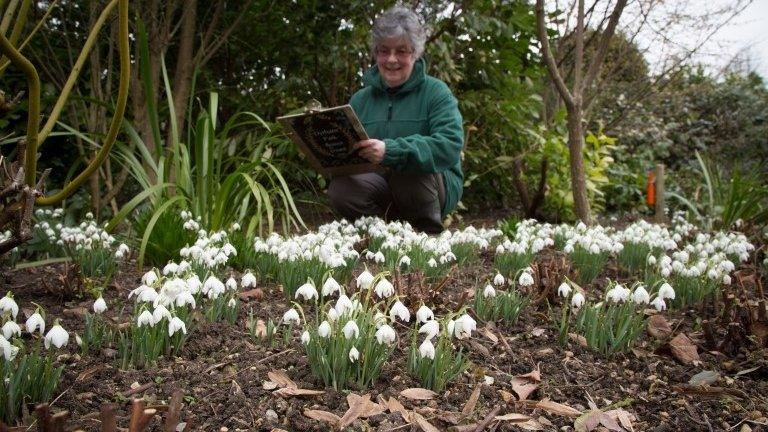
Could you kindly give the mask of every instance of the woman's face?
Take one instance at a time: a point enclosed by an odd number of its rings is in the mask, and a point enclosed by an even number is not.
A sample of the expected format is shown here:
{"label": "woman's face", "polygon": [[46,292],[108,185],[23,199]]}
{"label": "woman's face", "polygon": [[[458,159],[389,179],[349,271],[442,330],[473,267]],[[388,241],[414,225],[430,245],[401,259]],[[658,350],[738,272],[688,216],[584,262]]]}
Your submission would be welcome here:
{"label": "woman's face", "polygon": [[405,83],[411,75],[416,60],[414,50],[411,44],[404,38],[388,38],[380,42],[376,49],[376,62],[380,73],[385,83],[389,87],[396,87]]}

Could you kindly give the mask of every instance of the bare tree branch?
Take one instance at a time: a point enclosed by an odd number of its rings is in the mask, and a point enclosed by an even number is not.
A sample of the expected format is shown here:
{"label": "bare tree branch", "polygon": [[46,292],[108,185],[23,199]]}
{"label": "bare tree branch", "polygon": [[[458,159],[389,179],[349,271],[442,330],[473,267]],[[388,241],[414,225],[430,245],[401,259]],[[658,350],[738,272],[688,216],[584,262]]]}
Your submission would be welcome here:
{"label": "bare tree branch", "polygon": [[573,96],[567,87],[560,74],[551,51],[545,21],[543,0],[537,0],[535,9],[537,21],[537,33],[542,49],[542,55],[550,75],[552,79],[555,83],[560,94],[567,106],[572,107],[575,105]]}

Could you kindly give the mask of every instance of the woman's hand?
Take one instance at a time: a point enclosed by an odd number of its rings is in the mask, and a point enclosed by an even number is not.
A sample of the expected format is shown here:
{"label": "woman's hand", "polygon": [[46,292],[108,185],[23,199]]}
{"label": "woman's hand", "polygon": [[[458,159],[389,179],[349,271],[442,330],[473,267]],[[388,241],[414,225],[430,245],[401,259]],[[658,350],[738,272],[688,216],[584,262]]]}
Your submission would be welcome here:
{"label": "woman's hand", "polygon": [[383,160],[386,146],[383,141],[376,139],[361,140],[355,144],[355,148],[360,150],[359,152],[360,156],[368,160],[373,163],[378,164]]}

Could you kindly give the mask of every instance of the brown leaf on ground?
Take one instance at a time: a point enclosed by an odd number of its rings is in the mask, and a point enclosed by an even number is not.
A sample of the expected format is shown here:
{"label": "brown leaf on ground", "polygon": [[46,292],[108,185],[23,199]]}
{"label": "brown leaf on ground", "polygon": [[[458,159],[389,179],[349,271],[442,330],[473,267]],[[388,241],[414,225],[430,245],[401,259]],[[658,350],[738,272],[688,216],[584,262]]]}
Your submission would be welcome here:
{"label": "brown leaf on ground", "polygon": [[583,347],[587,347],[588,345],[586,338],[584,336],[574,333],[568,333],[568,335],[569,339],[577,343],[581,346]]}
{"label": "brown leaf on ground", "polygon": [[683,333],[680,333],[669,342],[672,355],[683,364],[691,364],[701,362],[696,347],[689,337]]}
{"label": "brown leaf on ground", "polygon": [[542,409],[552,414],[574,418],[578,417],[583,413],[569,406],[548,400],[547,398],[536,403],[535,407]]}
{"label": "brown leaf on ground", "polygon": [[327,411],[317,410],[313,410],[305,409],[303,413],[306,417],[331,424],[334,428],[338,427],[341,418],[335,414]]}
{"label": "brown leaf on ground", "polygon": [[495,417],[495,420],[503,421],[518,422],[523,422],[527,421],[531,419],[531,417],[527,415],[516,413],[510,413],[503,415]]}
{"label": "brown leaf on ground", "polygon": [[498,337],[489,329],[487,327],[483,327],[481,331],[485,337],[489,339],[494,345],[498,343],[499,341]]}
{"label": "brown leaf on ground", "polygon": [[474,409],[478,401],[480,394],[481,389],[483,384],[476,384],[474,389],[469,399],[468,399],[461,412],[465,416],[470,414]]}
{"label": "brown leaf on ground", "polygon": [[422,388],[409,388],[400,392],[400,395],[407,398],[415,400],[426,400],[433,399],[438,394],[430,390]]}
{"label": "brown leaf on ground", "polygon": [[249,299],[259,300],[263,299],[264,295],[262,288],[256,288],[250,290],[239,293],[240,299],[244,301],[249,301]]}
{"label": "brown leaf on ground", "polygon": [[513,391],[517,394],[519,400],[523,400],[527,399],[529,395],[535,391],[539,386],[538,384],[532,383],[528,380],[523,378],[519,378],[515,377],[511,381]]}
{"label": "brown leaf on ground", "polygon": [[396,398],[392,397],[390,397],[386,402],[387,408],[391,413],[400,412],[398,413],[404,414],[408,412],[408,410],[404,408],[404,407]]}
{"label": "brown leaf on ground", "polygon": [[256,325],[254,329],[254,335],[260,339],[263,339],[267,337],[267,328],[265,323],[262,319],[258,319]]}
{"label": "brown leaf on ground", "polygon": [[386,411],[386,407],[378,403],[374,402],[370,400],[370,395],[359,396],[358,394],[350,393],[347,397],[347,402],[351,408],[354,404],[362,404],[362,411],[360,415],[361,418],[365,418],[377,415]]}
{"label": "brown leaf on ground", "polygon": [[324,394],[324,391],[316,390],[301,389],[294,387],[286,387],[274,391],[273,394],[283,397],[294,396],[314,396]]}
{"label": "brown leaf on ground", "polygon": [[416,412],[410,412],[411,423],[415,423],[419,428],[425,432],[441,432],[437,428],[427,421],[423,416]]}
{"label": "brown leaf on ground", "polygon": [[719,372],[706,370],[696,374],[689,380],[689,384],[694,385],[709,385],[714,384],[720,377]]}
{"label": "brown leaf on ground", "polygon": [[621,408],[607,411],[606,410],[605,414],[617,420],[623,427],[629,431],[634,431],[632,424],[633,421],[636,421],[636,417],[632,414]]}
{"label": "brown leaf on ground", "polygon": [[361,417],[363,413],[367,410],[366,403],[371,403],[370,398],[370,394],[367,394],[361,397],[357,395],[350,394],[347,398],[349,404],[349,408],[342,417],[339,422],[338,429],[342,430],[351,424],[357,419]]}
{"label": "brown leaf on ground", "polygon": [[530,372],[526,374],[516,376],[519,378],[527,378],[531,380],[536,382],[540,382],[541,380],[540,363],[538,363],[533,371]]}
{"label": "brown leaf on ground", "polygon": [[515,396],[511,393],[507,391],[503,390],[500,389],[499,392],[502,398],[505,402],[510,403],[515,402],[516,400]]}
{"label": "brown leaf on ground", "polygon": [[268,376],[269,380],[277,384],[282,387],[286,387],[297,388],[296,383],[291,380],[284,371],[280,370],[273,371],[269,371]]}
{"label": "brown leaf on ground", "polygon": [[106,366],[103,364],[99,364],[97,365],[89,368],[79,374],[75,380],[77,383],[77,381],[81,381],[90,377],[94,374]]}
{"label": "brown leaf on ground", "polygon": [[475,351],[479,352],[482,356],[486,357],[490,357],[490,351],[486,347],[472,339],[470,339],[469,342],[470,346],[471,346],[473,351]]}
{"label": "brown leaf on ground", "polygon": [[652,315],[648,320],[647,326],[647,330],[648,334],[658,339],[665,339],[669,337],[672,333],[672,328],[663,315]]}

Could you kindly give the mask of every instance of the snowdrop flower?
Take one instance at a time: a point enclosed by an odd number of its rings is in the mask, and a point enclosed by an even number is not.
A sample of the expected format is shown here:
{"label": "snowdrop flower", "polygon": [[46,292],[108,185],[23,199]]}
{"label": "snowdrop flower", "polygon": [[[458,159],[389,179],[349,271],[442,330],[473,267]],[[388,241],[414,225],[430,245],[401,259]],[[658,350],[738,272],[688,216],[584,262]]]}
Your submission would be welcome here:
{"label": "snowdrop flower", "polygon": [[492,285],[488,284],[484,289],[483,292],[483,296],[486,298],[492,298],[496,296],[496,292]]}
{"label": "snowdrop flower", "polygon": [[187,334],[186,324],[178,317],[173,317],[169,322],[168,328],[168,332],[169,336],[173,336],[174,332],[181,330],[183,334]]}
{"label": "snowdrop flower", "polygon": [[171,320],[172,317],[170,312],[164,305],[160,304],[161,305],[156,306],[153,312],[153,319],[155,323],[159,323],[162,319],[166,319]]}
{"label": "snowdrop flower", "polygon": [[58,321],[56,321],[53,326],[48,332],[45,336],[44,340],[44,344],[47,350],[52,343],[56,348],[60,348],[67,345],[69,338],[69,334],[58,323]]}
{"label": "snowdrop flower", "polygon": [[432,268],[437,267],[437,263],[435,259],[431,257],[427,264],[428,266]]}
{"label": "snowdrop flower", "polygon": [[299,325],[300,323],[300,318],[298,312],[293,308],[292,308],[285,312],[282,319],[283,323]]}
{"label": "snowdrop flower", "polygon": [[658,293],[658,297],[660,297],[663,299],[675,299],[675,292],[671,285],[670,285],[666,282],[664,282],[661,286]]}
{"label": "snowdrop flower", "polygon": [[330,323],[328,321],[324,321],[319,325],[318,330],[318,335],[321,337],[327,337],[330,335],[331,329]]}
{"label": "snowdrop flower", "polygon": [[434,320],[434,314],[432,310],[428,307],[426,305],[422,305],[416,312],[417,322],[421,323],[425,323],[430,320]]}
{"label": "snowdrop flower", "polygon": [[375,263],[384,263],[385,261],[385,257],[381,251],[379,251],[375,253],[373,258]]}
{"label": "snowdrop flower", "polygon": [[730,285],[731,283],[731,278],[728,274],[724,275],[722,280],[724,285]]}
{"label": "snowdrop flower", "polygon": [[573,296],[571,300],[571,306],[574,308],[579,308],[584,305],[585,301],[585,296],[580,292],[576,292]]}
{"label": "snowdrop flower", "polygon": [[18,313],[19,308],[17,304],[14,300],[12,296],[11,292],[8,292],[4,298],[0,299],[0,313],[10,313],[14,320]]}
{"label": "snowdrop flower", "polygon": [[241,283],[242,288],[255,287],[257,283],[256,278],[250,271],[248,271],[242,276]]}
{"label": "snowdrop flower", "polygon": [[155,321],[152,313],[151,313],[147,310],[145,310],[138,316],[137,321],[137,327],[141,327],[145,325],[149,325],[150,327],[154,327],[155,323]]}
{"label": "snowdrop flower", "polygon": [[498,273],[494,276],[493,283],[494,285],[499,286],[503,285],[505,283],[505,279],[504,276],[499,273]]}
{"label": "snowdrop flower", "polygon": [[624,287],[620,284],[618,284],[606,293],[606,299],[611,301],[615,303],[623,302],[628,300],[630,296],[630,291]]}
{"label": "snowdrop flower", "polygon": [[351,320],[345,324],[342,331],[345,336],[346,339],[358,338],[359,334],[359,328],[355,321]]}
{"label": "snowdrop flower", "polygon": [[533,285],[534,284],[534,280],[532,276],[527,272],[523,272],[520,276],[518,280],[519,285],[524,287]]}
{"label": "snowdrop flower", "polygon": [[637,304],[649,304],[650,300],[649,294],[645,288],[640,284],[635,290],[632,296],[633,301]]}
{"label": "snowdrop flower", "polygon": [[14,321],[10,320],[5,323],[2,328],[2,334],[5,338],[9,340],[15,335],[20,337],[21,331],[20,326]]}
{"label": "snowdrop flower", "polygon": [[26,321],[26,328],[28,333],[33,333],[38,328],[41,335],[44,333],[46,325],[43,318],[39,312],[36,312],[30,316]]}
{"label": "snowdrop flower", "polygon": [[472,331],[476,330],[476,321],[472,317],[467,314],[465,314],[460,317],[456,319],[454,323],[453,334],[459,339],[464,339],[470,337]]}
{"label": "snowdrop flower", "polygon": [[558,289],[558,295],[562,296],[563,297],[567,297],[570,293],[572,289],[571,288],[569,284],[565,282],[562,282]]}
{"label": "snowdrop flower", "polygon": [[169,262],[163,269],[162,271],[163,275],[167,275],[172,273],[175,274],[178,270],[178,264],[177,264],[173,262]]}
{"label": "snowdrop flower", "polygon": [[143,275],[141,280],[143,285],[151,286],[152,285],[158,280],[158,277],[154,270],[150,270]]}
{"label": "snowdrop flower", "polygon": [[657,311],[661,311],[666,309],[667,308],[663,298],[661,296],[657,296],[651,303],[651,305],[655,307]]}
{"label": "snowdrop flower", "polygon": [[359,351],[354,346],[350,349],[349,354],[349,356],[348,356],[351,362],[354,362],[358,360],[360,355]]}
{"label": "snowdrop flower", "polygon": [[324,283],[322,287],[322,292],[321,290],[323,296],[327,296],[331,295],[336,292],[341,290],[340,284],[331,276],[329,276]]}
{"label": "snowdrop flower", "polygon": [[396,337],[396,333],[393,328],[388,325],[384,324],[377,331],[375,335],[377,340],[379,344],[383,344],[390,345],[395,341]]}
{"label": "snowdrop flower", "polygon": [[225,286],[226,288],[232,290],[237,290],[237,284],[236,280],[232,277],[231,277],[226,281]]}
{"label": "snowdrop flower", "polygon": [[372,284],[374,280],[374,276],[365,269],[356,279],[357,287],[361,289],[369,289]]}
{"label": "snowdrop flower", "polygon": [[295,294],[295,298],[301,296],[307,301],[313,298],[318,299],[318,293],[315,287],[311,283],[307,282],[298,288]]}
{"label": "snowdrop flower", "polygon": [[410,322],[410,314],[409,310],[405,307],[403,303],[398,300],[392,306],[389,312],[390,319],[394,322],[397,317],[404,322]]}
{"label": "snowdrop flower", "polygon": [[19,348],[13,345],[0,334],[0,351],[7,362],[8,361],[12,361],[16,356],[18,352]]}
{"label": "snowdrop flower", "polygon": [[177,307],[184,307],[189,304],[193,310],[196,308],[196,301],[192,293],[188,291],[182,291],[175,299],[175,303]]}
{"label": "snowdrop flower", "polygon": [[346,312],[354,310],[354,306],[351,300],[346,295],[342,294],[337,300],[335,307],[338,316],[343,316]]}
{"label": "snowdrop flower", "polygon": [[328,320],[331,322],[335,322],[339,317],[339,314],[335,308],[330,308],[328,312],[327,313]]}
{"label": "snowdrop flower", "polygon": [[394,286],[387,279],[382,277],[375,287],[375,293],[381,298],[387,298],[393,295],[395,292]]}
{"label": "snowdrop flower", "polygon": [[434,320],[430,320],[421,326],[418,332],[421,333],[426,333],[426,338],[431,339],[439,333],[439,325],[438,321]]}
{"label": "snowdrop flower", "polygon": [[305,345],[307,345],[310,341],[310,335],[308,331],[304,331],[301,336],[301,343]]}
{"label": "snowdrop flower", "polygon": [[187,287],[187,288],[192,295],[196,294],[200,291],[202,287],[202,283],[197,275],[192,275],[191,277],[187,278],[185,282]]}
{"label": "snowdrop flower", "polygon": [[404,266],[408,266],[411,264],[411,260],[409,256],[405,255],[403,256],[402,256],[399,262],[399,265]]}
{"label": "snowdrop flower", "polygon": [[236,302],[235,298],[231,298],[228,302],[228,307],[231,308],[235,308],[237,305],[237,300]]}
{"label": "snowdrop flower", "polygon": [[381,312],[377,310],[374,316],[373,320],[375,325],[377,329],[386,324],[387,322],[387,316],[385,315]]}
{"label": "snowdrop flower", "polygon": [[647,261],[648,265],[652,266],[655,265],[657,261],[655,256],[653,255],[649,255]]}
{"label": "snowdrop flower", "polygon": [[435,354],[435,348],[430,339],[426,339],[419,347],[419,351],[421,358],[429,358],[434,360]]}
{"label": "snowdrop flower", "polygon": [[107,309],[107,305],[105,301],[101,295],[94,303],[93,306],[94,313],[99,314],[104,313]]}

